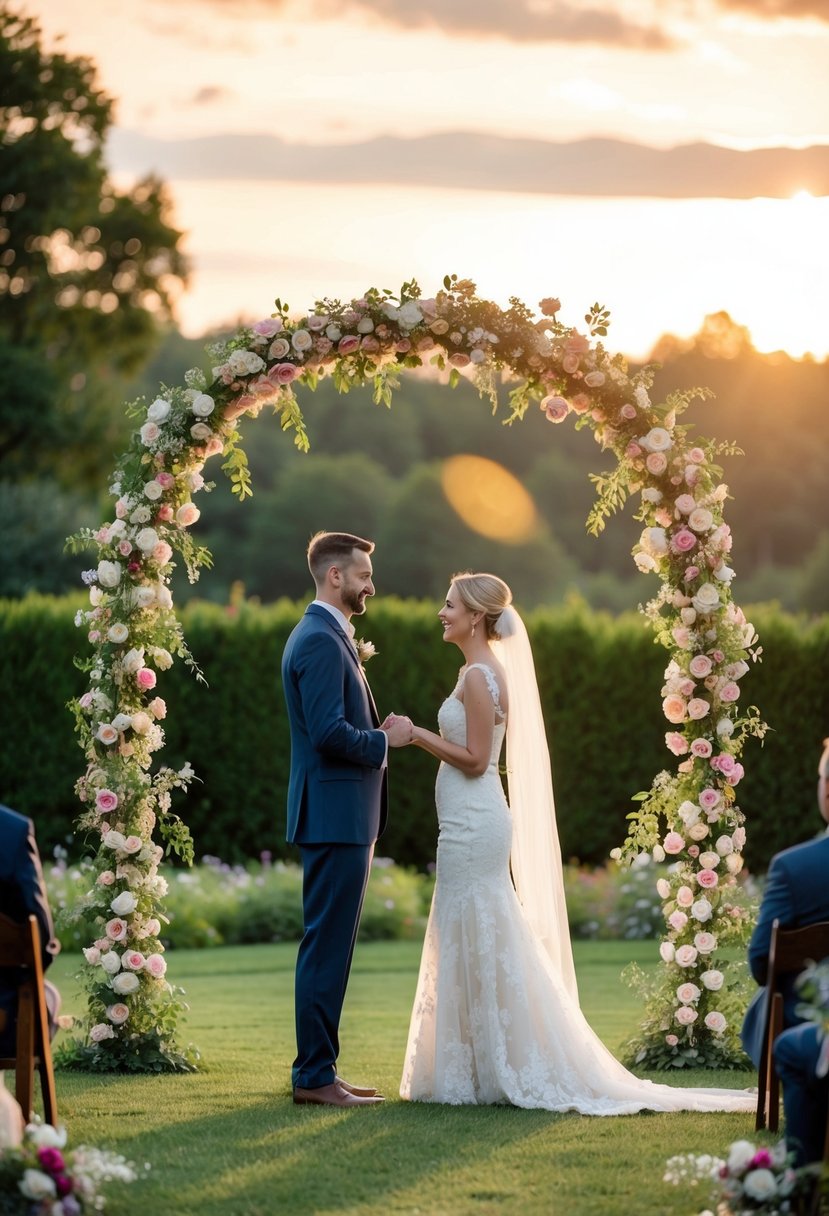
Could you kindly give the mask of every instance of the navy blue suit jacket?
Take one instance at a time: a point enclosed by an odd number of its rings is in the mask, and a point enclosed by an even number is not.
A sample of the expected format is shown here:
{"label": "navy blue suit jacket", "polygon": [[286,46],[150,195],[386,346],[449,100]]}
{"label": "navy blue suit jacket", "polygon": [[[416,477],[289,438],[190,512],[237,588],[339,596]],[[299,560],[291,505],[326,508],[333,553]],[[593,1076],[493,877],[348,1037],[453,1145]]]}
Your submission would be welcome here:
{"label": "navy blue suit jacket", "polygon": [[282,661],[282,678],[291,731],[291,765],[288,794],[287,841],[298,844],[372,844],[383,830],[387,816],[386,742],[365,676],[351,641],[329,610],[312,603],[287,640]]}
{"label": "navy blue suit jacket", "polygon": [[[55,937],[32,821],[0,804],[0,913],[19,923],[25,922],[32,913],[36,916],[40,932],[43,968],[47,968],[61,947]],[[16,1009],[19,975],[0,968],[0,1006],[11,1016]]]}
{"label": "navy blue suit jacket", "polygon": [[[748,960],[751,972],[759,985],[766,983],[772,926],[775,919],[779,919],[781,928],[800,928],[829,919],[829,834],[820,838],[788,849],[776,855],[771,862],[757,922],[749,945]],[[765,989],[761,987],[752,1000],[746,1014],[741,1034],[744,1047],[756,1064],[761,1050]],[[796,1012],[798,997],[794,987],[795,976],[783,978],[781,988],[784,999],[784,1027],[790,1027],[801,1021]]]}

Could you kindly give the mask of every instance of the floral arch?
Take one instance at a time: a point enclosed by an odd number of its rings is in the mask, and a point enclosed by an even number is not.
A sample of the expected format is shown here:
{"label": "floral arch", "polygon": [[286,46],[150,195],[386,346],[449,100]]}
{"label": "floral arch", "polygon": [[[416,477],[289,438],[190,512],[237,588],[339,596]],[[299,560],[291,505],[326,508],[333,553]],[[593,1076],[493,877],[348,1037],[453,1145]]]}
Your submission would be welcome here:
{"label": "floral arch", "polygon": [[341,391],[371,384],[375,403],[389,405],[401,371],[428,363],[448,371],[452,388],[465,370],[496,407],[498,382],[510,378],[508,424],[537,403],[554,424],[574,414],[577,428],[588,427],[616,465],[594,479],[598,496],[586,526],[595,534],[630,495],[637,494],[643,531],[633,553],[639,571],[660,575],[660,590],[643,611],[669,656],[661,694],[672,767],[657,774],[649,791],[636,796],[627,840],[613,855],[629,865],[644,857],[671,862],[656,884],[664,906],[663,970],[630,1053],[647,1067],[737,1065],[741,1056],[736,1034],[737,997],[716,952],[744,932],[744,917],[731,901],[746,834],[736,798],[744,740],[765,730],[756,709],[739,713],[740,679],[759,655],[755,631],[731,599],[731,535],[722,513],[728,493],[717,462],[733,445],[692,438],[678,419],[697,393],[675,393],[660,405],[650,401],[650,369],[629,375],[624,358],[602,346],[610,314],[596,304],[585,318],[587,335],[558,321],[559,300],[542,300],[540,318],[514,297],[506,310],[477,296],[474,284],[451,275],[433,298],[423,298],[416,282],[405,283],[398,296],[372,289],[350,304],[324,299],[298,320],[277,299],[275,313],[214,348],[210,382],[199,370],[187,373],[186,386],[163,390],[154,402],[129,407],[137,428],[110,485],[114,518],[71,539],[78,548],[97,545],[97,565],[84,573],[91,605],[76,616],[94,650],[80,665],[89,675],[88,691],[71,703],[88,766],[75,787],[83,808],[77,826],[101,833],[92,886],[82,910],[99,935],[84,952],[88,1010],[85,1039],[62,1053],[64,1063],[95,1069],[189,1069],[195,1058],[176,1043],[180,995],[169,981],[161,943],[165,881],[158,871],[165,847],[192,861],[190,832],[171,808],[171,793],[194,779],[193,769],[150,768],[164,741],[165,702],[157,691],[158,676],[179,656],[201,678],[176,618],[168,584],[176,552],[194,581],[210,556],[187,531],[200,515],[192,499],[204,486],[203,465],[218,454],[240,500],[252,492],[238,425],[269,404],[300,450],[310,447],[294,384],[313,390],[324,375]]}

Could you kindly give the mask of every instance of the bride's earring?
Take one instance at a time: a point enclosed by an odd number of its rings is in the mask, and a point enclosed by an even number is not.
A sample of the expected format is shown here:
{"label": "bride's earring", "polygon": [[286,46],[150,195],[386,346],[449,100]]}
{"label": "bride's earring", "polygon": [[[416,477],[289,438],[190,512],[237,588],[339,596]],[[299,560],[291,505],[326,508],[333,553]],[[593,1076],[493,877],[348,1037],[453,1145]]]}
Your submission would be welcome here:
{"label": "bride's earring", "polygon": [[474,638],[475,636],[476,626],[476,622],[473,621],[473,623],[471,633],[471,637]]}

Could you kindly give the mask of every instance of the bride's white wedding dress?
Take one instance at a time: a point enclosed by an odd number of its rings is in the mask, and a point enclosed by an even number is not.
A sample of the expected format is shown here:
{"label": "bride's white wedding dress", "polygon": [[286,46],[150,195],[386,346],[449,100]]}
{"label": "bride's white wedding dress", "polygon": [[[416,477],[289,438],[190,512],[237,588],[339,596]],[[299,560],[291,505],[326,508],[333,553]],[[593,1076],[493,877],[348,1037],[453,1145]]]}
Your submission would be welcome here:
{"label": "bride's white wedding dress", "polygon": [[[519,1107],[597,1115],[620,1115],[643,1111],[751,1111],[756,1103],[752,1094],[732,1090],[680,1089],[643,1080],[628,1072],[608,1051],[590,1027],[580,1009],[572,969],[556,965],[526,917],[509,874],[514,827],[497,768],[506,730],[495,673],[483,664],[473,664],[484,672],[497,710],[490,764],[483,776],[471,777],[442,762],[435,785],[439,833],[435,890],[426,933],[400,1091],[404,1099],[456,1105],[506,1103]],[[464,668],[455,689],[439,710],[438,721],[442,737],[462,747],[466,744],[466,711],[458,695],[466,675]]]}

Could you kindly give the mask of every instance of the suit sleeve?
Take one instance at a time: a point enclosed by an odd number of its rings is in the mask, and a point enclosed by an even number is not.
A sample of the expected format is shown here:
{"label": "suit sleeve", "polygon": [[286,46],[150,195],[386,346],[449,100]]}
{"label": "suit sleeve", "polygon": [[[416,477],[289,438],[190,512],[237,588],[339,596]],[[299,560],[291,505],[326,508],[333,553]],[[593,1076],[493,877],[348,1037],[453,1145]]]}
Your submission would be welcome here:
{"label": "suit sleeve", "polygon": [[758,984],[765,984],[767,977],[769,954],[773,921],[778,918],[782,927],[790,926],[793,919],[794,911],[789,877],[781,860],[777,857],[772,859],[757,921],[748,949],[748,961],[751,972]]}
{"label": "suit sleeve", "polygon": [[15,866],[15,874],[26,916],[35,915],[40,932],[42,951],[42,963],[44,970],[49,966],[61,948],[54,935],[54,930],[33,824],[29,821],[27,835],[21,839]]}
{"label": "suit sleeve", "polygon": [[295,660],[296,681],[307,731],[314,749],[326,757],[373,768],[382,768],[386,755],[386,733],[378,729],[365,730],[355,727],[346,719],[343,696],[343,652],[335,638],[321,632],[307,638]]}

